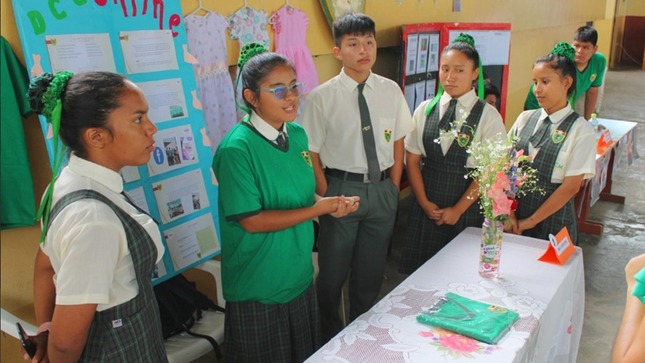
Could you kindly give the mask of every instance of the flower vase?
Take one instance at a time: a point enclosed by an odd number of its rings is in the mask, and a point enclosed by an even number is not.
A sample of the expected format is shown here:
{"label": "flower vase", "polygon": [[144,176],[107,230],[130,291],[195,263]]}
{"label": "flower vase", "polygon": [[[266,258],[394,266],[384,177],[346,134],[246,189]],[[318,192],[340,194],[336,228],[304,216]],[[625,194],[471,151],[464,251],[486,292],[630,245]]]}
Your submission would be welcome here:
{"label": "flower vase", "polygon": [[485,218],[482,227],[479,269],[479,274],[483,277],[493,279],[499,277],[499,267],[504,224],[500,221],[491,221]]}

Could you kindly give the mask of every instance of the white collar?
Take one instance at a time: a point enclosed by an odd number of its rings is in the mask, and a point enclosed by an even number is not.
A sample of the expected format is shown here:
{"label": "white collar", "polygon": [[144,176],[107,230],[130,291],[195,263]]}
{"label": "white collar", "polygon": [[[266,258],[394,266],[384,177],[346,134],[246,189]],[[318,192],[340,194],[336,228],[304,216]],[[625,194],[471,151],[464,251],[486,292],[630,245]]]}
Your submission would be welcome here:
{"label": "white collar", "polygon": [[95,163],[79,157],[72,153],[69,160],[68,166],[70,170],[80,175],[93,180],[105,186],[116,193],[121,193],[123,190],[123,182],[120,174],[110,169]]}
{"label": "white collar", "polygon": [[[340,77],[342,84],[344,84],[347,88],[351,90],[356,89],[359,83],[350,77],[344,72],[344,68],[342,68],[340,72]],[[374,82],[376,82],[376,77],[373,77],[373,74],[370,70],[370,75],[369,73],[368,77],[364,83],[365,83],[368,88],[373,89],[375,85],[374,86]]]}
{"label": "white collar", "polygon": [[549,115],[546,112],[542,107],[539,121],[543,121],[547,116],[550,118],[552,124],[558,124],[561,122],[573,111],[569,103],[567,103],[567,105],[563,108]]}
{"label": "white collar", "polygon": [[[275,141],[279,135],[280,132],[261,118],[258,114],[252,111],[249,121],[252,126],[263,136],[268,140]],[[287,128],[285,123],[282,128],[282,130],[287,136]]]}
{"label": "white collar", "polygon": [[[476,101],[477,97],[476,92],[472,89],[466,93],[458,98],[457,97],[458,105],[464,107],[468,107]],[[440,98],[440,102],[443,107],[447,107],[452,97],[448,94],[445,91]]]}

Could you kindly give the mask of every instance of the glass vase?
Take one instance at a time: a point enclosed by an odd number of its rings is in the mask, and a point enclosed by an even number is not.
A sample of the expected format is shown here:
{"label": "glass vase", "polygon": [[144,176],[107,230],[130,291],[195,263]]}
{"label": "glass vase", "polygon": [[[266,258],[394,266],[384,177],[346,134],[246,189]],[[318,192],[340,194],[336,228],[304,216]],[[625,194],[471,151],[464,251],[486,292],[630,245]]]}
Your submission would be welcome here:
{"label": "glass vase", "polygon": [[482,227],[479,269],[479,274],[483,277],[493,279],[499,277],[499,267],[504,224],[500,221],[491,221],[485,218]]}

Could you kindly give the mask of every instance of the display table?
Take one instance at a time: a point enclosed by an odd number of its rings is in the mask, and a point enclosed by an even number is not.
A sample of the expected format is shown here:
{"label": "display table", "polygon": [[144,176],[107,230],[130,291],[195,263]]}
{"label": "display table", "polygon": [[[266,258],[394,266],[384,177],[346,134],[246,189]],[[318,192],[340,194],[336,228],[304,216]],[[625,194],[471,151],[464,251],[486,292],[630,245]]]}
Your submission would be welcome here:
{"label": "display table", "polygon": [[597,200],[602,200],[624,204],[625,197],[612,194],[612,187],[613,175],[625,162],[622,158],[626,157],[626,164],[631,165],[638,156],[636,145],[636,122],[624,121],[598,118],[599,124],[605,127],[610,131],[613,142],[603,153],[596,155],[596,174],[594,178],[586,181],[578,193],[575,199],[576,209],[578,218],[579,232],[600,235],[603,230],[603,224],[588,220],[589,209]]}
{"label": "display table", "polygon": [[[537,261],[546,249],[549,242],[505,233],[500,266],[501,279],[494,281],[480,277],[477,272],[481,229],[472,227],[465,230],[436,255],[417,270],[367,312],[355,320],[305,362],[370,362],[495,362],[575,362],[581,334],[584,311],[584,277],[582,252],[579,247],[564,266]],[[490,345],[417,322],[415,317],[449,291],[473,299],[507,307],[519,313],[519,319],[497,345]]]}

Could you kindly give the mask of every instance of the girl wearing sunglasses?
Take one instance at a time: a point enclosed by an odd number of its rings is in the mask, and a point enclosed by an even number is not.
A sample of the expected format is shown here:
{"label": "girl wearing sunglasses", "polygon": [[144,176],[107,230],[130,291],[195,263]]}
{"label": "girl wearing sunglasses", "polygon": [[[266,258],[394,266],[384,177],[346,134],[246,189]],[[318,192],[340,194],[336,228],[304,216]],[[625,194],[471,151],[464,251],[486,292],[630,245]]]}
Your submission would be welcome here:
{"label": "girl wearing sunglasses", "polygon": [[222,272],[224,297],[226,301],[226,362],[261,362],[271,357],[271,361],[302,362],[320,346],[319,314],[313,281],[312,251],[314,239],[312,218],[325,214],[341,217],[358,209],[358,197],[314,197],[315,183],[306,134],[301,126],[293,122],[297,115],[301,85],[297,81],[293,65],[283,56],[269,52],[258,43],[249,43],[242,48],[238,65],[243,85],[244,109],[249,115],[229,131],[218,147],[213,162],[213,170],[219,182],[219,213],[222,242]]}

